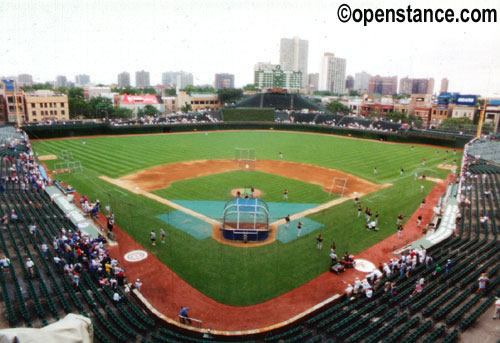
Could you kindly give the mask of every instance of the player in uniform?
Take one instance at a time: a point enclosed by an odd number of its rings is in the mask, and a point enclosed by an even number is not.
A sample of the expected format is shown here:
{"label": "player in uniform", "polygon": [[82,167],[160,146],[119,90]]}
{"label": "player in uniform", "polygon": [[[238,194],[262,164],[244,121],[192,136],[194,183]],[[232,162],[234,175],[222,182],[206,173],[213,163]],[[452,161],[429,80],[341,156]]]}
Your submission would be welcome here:
{"label": "player in uniform", "polygon": [[156,244],[156,235],[154,230],[152,230],[150,234],[150,237],[152,245],[155,246]]}

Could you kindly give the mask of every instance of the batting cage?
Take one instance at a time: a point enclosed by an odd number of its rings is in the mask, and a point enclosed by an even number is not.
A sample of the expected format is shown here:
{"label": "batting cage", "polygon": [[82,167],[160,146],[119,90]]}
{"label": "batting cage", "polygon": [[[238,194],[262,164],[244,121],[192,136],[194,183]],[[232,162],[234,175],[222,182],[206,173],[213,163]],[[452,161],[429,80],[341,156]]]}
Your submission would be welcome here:
{"label": "batting cage", "polygon": [[239,167],[242,169],[253,169],[255,168],[256,158],[255,149],[251,148],[234,148],[234,156],[233,160],[237,161],[239,163]]}
{"label": "batting cage", "polygon": [[224,238],[233,241],[261,241],[267,239],[270,231],[269,224],[269,212],[268,205],[260,199],[243,199],[237,198],[226,202],[224,207],[222,229]]}

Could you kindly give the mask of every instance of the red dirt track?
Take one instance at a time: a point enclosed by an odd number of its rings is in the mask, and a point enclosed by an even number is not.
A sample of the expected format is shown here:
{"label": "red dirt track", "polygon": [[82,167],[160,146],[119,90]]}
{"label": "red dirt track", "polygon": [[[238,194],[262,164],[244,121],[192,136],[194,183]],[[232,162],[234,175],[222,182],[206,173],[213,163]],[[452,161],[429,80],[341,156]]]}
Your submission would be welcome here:
{"label": "red dirt track", "polygon": [[[309,309],[313,306],[336,294],[342,294],[346,286],[341,281],[353,282],[355,277],[362,277],[366,274],[352,269],[338,276],[328,272],[324,273],[307,283],[293,290],[266,302],[250,306],[238,307],[221,304],[209,298],[188,284],[150,253],[147,259],[134,263],[125,261],[123,257],[127,252],[143,248],[127,234],[118,228],[113,231],[118,244],[109,248],[111,255],[119,260],[125,268],[130,283],[140,277],[143,284],[140,292],[157,310],[170,318],[177,320],[180,305],[190,307],[190,317],[203,320],[203,328],[210,328],[214,330],[234,331],[249,330],[263,328],[283,322]],[[446,188],[447,182],[443,182],[435,185],[427,198],[427,203],[425,209],[419,209],[414,213],[405,226],[402,240],[395,234],[359,254],[356,258],[366,259],[377,266],[381,262],[385,262],[394,256],[391,251],[404,246],[422,236],[421,229],[416,227],[417,215],[423,215],[423,228],[433,215],[433,208],[437,203],[439,198]],[[99,220],[105,221],[104,215]],[[165,244],[166,249],[171,248]]]}

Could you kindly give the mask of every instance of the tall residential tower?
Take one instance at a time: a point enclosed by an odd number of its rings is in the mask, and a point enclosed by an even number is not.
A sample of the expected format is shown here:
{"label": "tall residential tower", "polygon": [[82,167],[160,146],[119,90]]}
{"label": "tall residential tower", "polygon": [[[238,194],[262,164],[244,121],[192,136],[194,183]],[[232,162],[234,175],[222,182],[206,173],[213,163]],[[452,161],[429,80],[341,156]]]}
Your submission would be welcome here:
{"label": "tall residential tower", "polygon": [[283,71],[288,71],[301,72],[303,77],[302,78],[302,88],[306,85],[307,81],[308,61],[308,41],[299,39],[299,37],[290,38],[282,38],[280,42],[280,64]]}
{"label": "tall residential tower", "polygon": [[345,93],[346,65],[346,60],[342,58],[335,57],[333,53],[325,53],[321,61],[319,80],[319,90],[328,91],[341,94]]}

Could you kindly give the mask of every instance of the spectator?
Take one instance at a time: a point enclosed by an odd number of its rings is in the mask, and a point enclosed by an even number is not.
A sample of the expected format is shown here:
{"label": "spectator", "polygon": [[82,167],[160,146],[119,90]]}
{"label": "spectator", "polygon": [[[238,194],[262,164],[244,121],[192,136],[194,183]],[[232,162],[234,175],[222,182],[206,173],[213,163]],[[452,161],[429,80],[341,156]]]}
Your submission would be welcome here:
{"label": "spectator", "polygon": [[412,296],[421,292],[422,292],[423,284],[419,283],[421,282],[419,280],[416,284],[416,285],[415,289],[411,295]]}
{"label": "spectator", "polygon": [[452,266],[452,261],[449,259],[448,259],[445,270],[446,273],[450,273],[449,272]]}
{"label": "spectator", "polygon": [[113,295],[113,301],[116,303],[120,303],[121,299],[122,299],[117,291],[115,291]]}
{"label": "spectator", "polygon": [[3,255],[1,260],[0,258],[0,264],[5,272],[6,272],[10,269],[9,268],[11,261],[9,261],[11,260],[4,255]]}
{"label": "spectator", "polygon": [[191,324],[192,322],[188,315],[187,311],[189,310],[189,307],[182,307],[181,305],[181,309],[179,314],[180,322],[184,324],[186,324],[185,323],[187,319],[188,324]]}
{"label": "spectator", "polygon": [[28,270],[29,275],[32,277],[34,277],[34,262],[29,258],[28,257],[26,264],[26,266]]}
{"label": "spectator", "polygon": [[349,298],[353,295],[352,294],[354,289],[351,284],[348,284],[347,289],[346,287],[345,293],[348,299]]}
{"label": "spectator", "polygon": [[495,313],[493,317],[493,319],[496,319],[500,317],[500,298],[498,297],[496,297],[495,306]]}
{"label": "spectator", "polygon": [[135,288],[139,291],[140,291],[142,284],[142,283],[138,277],[135,283]]}
{"label": "spectator", "polygon": [[488,274],[483,272],[478,280],[479,285],[478,286],[477,293],[482,293],[484,294],[488,285],[489,281]]}

